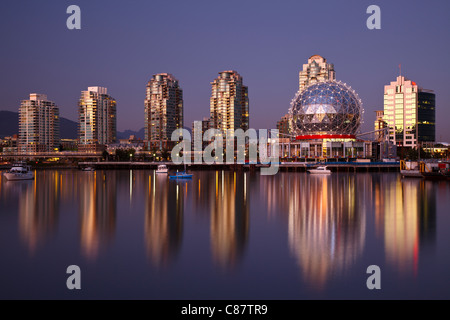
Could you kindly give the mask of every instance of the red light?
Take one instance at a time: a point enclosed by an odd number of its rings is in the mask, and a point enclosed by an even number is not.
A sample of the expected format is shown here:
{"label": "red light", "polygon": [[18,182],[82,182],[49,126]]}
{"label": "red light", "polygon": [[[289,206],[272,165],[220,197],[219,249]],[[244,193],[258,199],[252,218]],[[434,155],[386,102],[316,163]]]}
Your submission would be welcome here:
{"label": "red light", "polygon": [[318,135],[312,134],[310,135],[304,135],[296,136],[296,140],[307,140],[326,139],[335,139],[337,138],[356,139],[355,135],[347,134],[330,134]]}

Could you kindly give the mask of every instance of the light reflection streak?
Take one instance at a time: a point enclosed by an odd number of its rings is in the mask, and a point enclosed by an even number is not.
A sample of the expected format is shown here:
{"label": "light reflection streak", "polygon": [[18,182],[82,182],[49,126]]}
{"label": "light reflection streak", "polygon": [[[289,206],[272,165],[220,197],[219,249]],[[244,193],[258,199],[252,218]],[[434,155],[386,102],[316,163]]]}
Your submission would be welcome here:
{"label": "light reflection streak", "polygon": [[[355,194],[357,190],[355,176],[314,176],[306,174],[296,174],[273,178],[266,178],[262,180],[263,190],[267,190],[267,197],[269,212],[269,216],[283,212],[287,213],[289,247],[292,254],[296,259],[304,280],[316,290],[320,291],[324,289],[328,281],[335,275],[345,273],[355,262],[361,254],[364,246],[366,229],[365,208],[361,206]],[[270,212],[276,209],[276,213]]]}

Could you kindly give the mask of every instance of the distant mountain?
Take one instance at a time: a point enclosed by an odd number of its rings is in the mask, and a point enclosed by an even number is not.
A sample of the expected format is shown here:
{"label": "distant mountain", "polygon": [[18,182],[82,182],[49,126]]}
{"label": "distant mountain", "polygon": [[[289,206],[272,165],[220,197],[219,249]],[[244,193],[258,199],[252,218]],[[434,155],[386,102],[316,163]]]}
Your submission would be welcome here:
{"label": "distant mountain", "polygon": [[78,123],[68,119],[60,117],[60,138],[63,139],[76,139],[78,134]]}
{"label": "distant mountain", "polygon": [[[145,128],[143,128],[138,131],[128,130],[126,130],[122,132],[117,131],[117,139],[128,139],[131,135],[135,135],[137,137],[135,138],[145,139]],[[185,127],[183,128],[188,130],[191,135],[192,133],[192,129],[188,127]]]}
{"label": "distant mountain", "polygon": [[[11,136],[14,134],[18,134],[18,112],[4,111],[0,111],[0,137]],[[66,118],[60,117],[60,135],[61,139],[76,139],[78,132],[78,123],[74,121],[70,120]],[[144,139],[145,133],[144,127],[138,131],[128,130],[121,132],[117,131],[117,139],[126,139],[130,137],[130,135],[134,135],[138,138]]]}
{"label": "distant mountain", "polygon": [[138,131],[128,130],[126,130],[122,132],[118,131],[117,134],[117,139],[127,139],[132,135],[133,135],[137,138],[144,139],[145,137],[145,128],[143,128]]}
{"label": "distant mountain", "polygon": [[[19,133],[18,122],[18,112],[4,111],[0,111],[0,137],[11,136]],[[61,117],[60,118],[60,137],[64,139],[77,139],[77,122]]]}

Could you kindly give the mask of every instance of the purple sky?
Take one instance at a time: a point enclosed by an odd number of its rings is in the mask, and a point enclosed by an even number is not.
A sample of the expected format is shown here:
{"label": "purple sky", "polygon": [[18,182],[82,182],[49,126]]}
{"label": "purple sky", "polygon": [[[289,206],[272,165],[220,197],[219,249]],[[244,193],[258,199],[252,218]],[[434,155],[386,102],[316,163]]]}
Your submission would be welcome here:
{"label": "purple sky", "polygon": [[[118,130],[138,130],[144,126],[144,104],[146,84],[153,74],[164,72],[171,73],[178,79],[184,92],[185,126],[190,127],[193,121],[209,115],[210,82],[223,70],[235,70],[243,76],[245,85],[249,87],[250,109],[250,127],[255,128],[275,128],[277,120],[288,111],[290,103],[298,88],[298,73],[311,55],[319,54],[335,65],[337,79],[345,82],[356,90],[363,102],[365,113],[362,131],[373,131],[374,111],[383,109],[383,86],[396,78],[402,64],[402,74],[424,88],[434,90],[436,94],[437,141],[450,141],[450,92],[447,81],[450,70],[450,1],[436,1],[365,1],[361,0],[293,1],[239,1],[149,0],[113,1],[50,0],[43,1],[3,0],[0,13],[1,61],[0,110],[17,111],[21,99],[27,99],[30,92],[44,93],[59,106],[61,116],[77,121],[77,102],[81,91],[90,86],[105,86],[118,103]],[[366,29],[366,9],[371,3],[381,7],[381,30]],[[81,7],[81,30],[68,30],[66,8],[73,3]]]}

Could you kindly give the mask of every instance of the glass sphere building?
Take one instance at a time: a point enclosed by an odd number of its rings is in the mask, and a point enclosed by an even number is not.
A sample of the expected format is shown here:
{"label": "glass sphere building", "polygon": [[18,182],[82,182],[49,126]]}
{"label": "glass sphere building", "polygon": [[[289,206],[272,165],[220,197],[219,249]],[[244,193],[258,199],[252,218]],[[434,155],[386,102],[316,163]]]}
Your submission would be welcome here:
{"label": "glass sphere building", "polygon": [[361,100],[355,91],[349,86],[339,81],[330,80],[330,81],[317,82],[310,85],[303,90],[298,92],[292,101],[289,112],[291,121],[290,125],[294,134],[301,136],[312,136],[334,137],[341,136],[345,138],[355,137],[361,125],[363,112]]}

